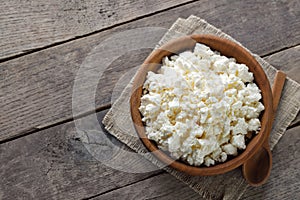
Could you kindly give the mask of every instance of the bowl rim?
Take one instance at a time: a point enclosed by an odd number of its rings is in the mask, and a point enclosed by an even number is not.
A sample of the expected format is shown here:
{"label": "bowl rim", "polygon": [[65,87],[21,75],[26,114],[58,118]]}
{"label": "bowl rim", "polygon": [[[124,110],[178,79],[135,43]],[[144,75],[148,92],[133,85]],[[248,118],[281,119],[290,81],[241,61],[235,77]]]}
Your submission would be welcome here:
{"label": "bowl rim", "polygon": [[[201,176],[222,174],[232,170],[240,166],[255,154],[262,145],[265,140],[269,138],[267,133],[271,130],[271,117],[273,116],[272,103],[272,93],[268,79],[263,69],[254,57],[242,46],[230,40],[216,36],[207,34],[194,34],[192,35],[184,36],[170,41],[163,45],[159,48],[154,50],[147,58],[139,69],[133,81],[133,85],[130,100],[130,107],[131,115],[135,129],[142,142],[149,151],[153,153],[156,158],[169,166],[192,175],[201,175]],[[141,114],[138,109],[140,105],[140,99],[142,95],[142,87],[148,71],[156,71],[160,66],[161,59],[164,57],[187,50],[193,50],[196,43],[202,43],[228,57],[234,57],[238,63],[244,63],[249,67],[249,71],[253,73],[255,81],[261,91],[263,104],[265,108],[261,115],[261,129],[259,133],[254,136],[248,144],[245,150],[237,156],[227,161],[209,167],[199,166],[192,166],[176,160],[166,154],[157,147],[154,142],[148,139],[145,133],[145,129],[142,121]],[[224,48],[221,51],[220,48]]]}

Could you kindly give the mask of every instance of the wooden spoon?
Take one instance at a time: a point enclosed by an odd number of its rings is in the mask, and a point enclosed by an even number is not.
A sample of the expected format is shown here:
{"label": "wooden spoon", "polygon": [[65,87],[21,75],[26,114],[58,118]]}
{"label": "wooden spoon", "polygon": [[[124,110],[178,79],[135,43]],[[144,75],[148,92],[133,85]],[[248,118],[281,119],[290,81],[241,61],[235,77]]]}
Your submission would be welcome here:
{"label": "wooden spoon", "polygon": [[[272,155],[270,150],[269,141],[270,130],[265,133],[266,135],[264,139],[264,142],[262,146],[258,151],[256,154],[246,161],[243,165],[243,175],[244,177],[250,185],[255,186],[259,186],[265,183],[270,175],[270,173],[272,166]],[[270,123],[270,127],[272,127],[276,112],[280,99],[282,90],[285,82],[286,75],[283,71],[278,71],[276,74],[274,82],[272,89],[273,103],[273,116]]]}

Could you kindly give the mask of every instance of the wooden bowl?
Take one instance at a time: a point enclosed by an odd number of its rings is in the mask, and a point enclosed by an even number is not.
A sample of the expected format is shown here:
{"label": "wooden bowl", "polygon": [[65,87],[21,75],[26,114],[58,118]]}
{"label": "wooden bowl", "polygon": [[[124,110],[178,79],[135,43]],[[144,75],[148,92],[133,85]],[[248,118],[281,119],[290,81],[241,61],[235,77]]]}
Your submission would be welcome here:
{"label": "wooden bowl", "polygon": [[[249,52],[239,45],[229,40],[211,35],[190,35],[173,40],[158,49],[153,51],[145,61],[138,71],[133,83],[133,87],[130,100],[131,114],[135,128],[140,138],[149,151],[151,151],[159,160],[176,169],[187,173],[191,175],[215,175],[224,173],[234,169],[246,162],[249,158],[253,156],[262,145],[268,134],[267,134],[271,129],[271,120],[273,116],[272,107],[272,95],[268,79],[261,66]],[[260,89],[262,94],[262,102],[266,109],[260,114],[261,128],[260,132],[251,139],[244,151],[232,159],[209,167],[202,166],[198,167],[189,165],[179,160],[175,160],[159,149],[154,141],[149,140],[146,136],[141,114],[138,109],[141,103],[142,89],[148,71],[156,72],[160,68],[161,64],[162,58],[166,56],[170,56],[188,50],[193,50],[197,42],[209,46],[211,49],[219,51],[222,55],[235,58],[238,63],[243,63],[247,65],[254,76],[254,80]]]}

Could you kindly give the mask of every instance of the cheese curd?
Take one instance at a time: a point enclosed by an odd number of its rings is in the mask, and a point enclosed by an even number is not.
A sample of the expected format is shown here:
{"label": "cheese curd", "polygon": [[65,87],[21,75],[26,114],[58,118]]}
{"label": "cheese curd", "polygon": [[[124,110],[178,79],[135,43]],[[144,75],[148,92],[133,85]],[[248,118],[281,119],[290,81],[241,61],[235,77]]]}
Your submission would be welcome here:
{"label": "cheese curd", "polygon": [[194,166],[199,166],[203,164],[209,166],[226,161],[228,156],[236,156],[239,150],[246,149],[245,138],[248,132],[258,132],[261,126],[259,116],[264,107],[260,100],[262,98],[260,90],[253,81],[253,74],[249,71],[246,65],[236,63],[235,59],[223,56],[203,44],[197,43],[194,49],[194,52],[186,51],[170,58],[166,57],[163,60],[163,64],[158,73],[148,72],[146,80],[143,86],[144,94],[141,98],[141,103],[139,110],[143,116],[142,120],[145,124],[147,137],[157,143],[158,147],[163,150],[168,151],[173,158],[183,160]]}

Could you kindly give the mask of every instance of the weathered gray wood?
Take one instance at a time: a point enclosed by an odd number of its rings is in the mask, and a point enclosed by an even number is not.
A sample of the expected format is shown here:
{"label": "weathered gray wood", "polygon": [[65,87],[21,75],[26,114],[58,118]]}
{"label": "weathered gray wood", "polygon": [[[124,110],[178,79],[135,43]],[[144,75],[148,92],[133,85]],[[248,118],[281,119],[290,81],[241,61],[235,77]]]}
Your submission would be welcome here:
{"label": "weathered gray wood", "polygon": [[[140,173],[132,174],[113,169],[98,161],[86,148],[82,143],[83,139],[75,130],[74,121],[41,131],[36,134],[32,134],[1,145],[0,146],[0,199],[79,199],[93,196],[97,194],[125,186],[152,176],[162,171],[155,171],[147,173]],[[105,139],[99,145],[103,152],[103,160],[108,159],[114,147]],[[117,146],[126,150],[128,149],[111,136],[107,137]],[[107,110],[97,114],[100,122]],[[98,137],[105,137],[103,131],[98,131]],[[90,128],[96,128],[96,124],[89,124]],[[146,161],[141,165],[152,165]]]}
{"label": "weathered gray wood", "polygon": [[[299,169],[300,163],[300,127],[298,126],[287,131],[286,133],[275,147],[273,151],[273,167],[270,178],[266,184],[261,187],[253,188],[254,187],[249,187],[241,199],[248,200],[264,200],[266,199],[271,200],[276,199],[280,200],[285,199],[300,199],[300,184],[299,179],[300,173]],[[125,199],[201,199],[199,195],[182,183],[175,179],[170,174],[161,174],[156,176],[122,188],[112,191],[103,195],[99,195],[94,199],[120,199],[121,197],[125,197]]]}
{"label": "weathered gray wood", "polygon": [[[61,1],[57,0],[49,1],[40,0],[36,1],[22,1],[14,0],[2,2],[0,9],[0,25],[1,29],[0,40],[0,59],[3,58],[24,53],[34,49],[41,48],[52,44],[71,39],[118,24],[145,16],[172,7],[180,5],[187,2],[194,2],[191,0],[166,0],[158,2],[153,0],[149,1],[144,0],[132,1],[123,0],[119,1],[111,1],[105,0],[100,2],[90,1]],[[190,14],[195,14],[206,18],[209,22],[213,22],[218,25],[227,30],[239,40],[242,38],[244,33],[248,31],[249,37],[245,38],[246,43],[254,43],[251,45],[258,46],[263,43],[263,47],[253,49],[260,53],[269,52],[269,49],[278,50],[278,44],[285,46],[290,46],[298,42],[300,38],[298,32],[299,28],[299,24],[296,19],[299,18],[299,3],[296,1],[278,1],[274,2],[266,1],[241,1],[229,2],[225,0],[219,1],[210,1],[206,0],[185,6],[181,9],[173,9],[167,19],[164,18],[160,21],[172,20],[176,17],[181,16],[187,16]],[[283,32],[287,32],[289,39],[287,40]],[[237,27],[231,30],[232,25]],[[259,33],[263,30],[263,34]]]}
{"label": "weathered gray wood", "polygon": [[[206,1],[189,4],[121,26],[117,28],[74,41],[3,63],[0,66],[0,113],[0,141],[20,135],[32,130],[36,130],[67,119],[71,119],[72,115],[72,88],[76,74],[80,66],[89,52],[106,38],[115,33],[138,27],[152,26],[169,27],[179,16],[186,17],[193,13],[206,19],[210,22],[230,34],[256,53],[266,54],[293,44],[299,41],[297,35],[293,37],[298,19],[293,9],[288,9],[292,3],[286,4],[279,2],[274,3],[269,1],[259,4],[253,1],[249,2],[245,5],[244,1],[240,1],[229,3],[222,1]],[[116,82],[125,71],[141,63],[151,50],[146,50],[142,51],[128,52],[111,65],[110,69],[107,69],[99,83],[99,89],[96,98],[96,106],[97,108],[110,103],[111,93]],[[161,32],[152,35],[153,39],[153,46],[161,38],[162,34]],[[98,67],[92,74],[96,75],[102,67]],[[235,13],[233,16],[231,10],[234,6]],[[287,23],[290,28],[283,28]],[[91,111],[88,107],[85,112]],[[88,83],[84,87],[89,88]],[[80,97],[85,98],[84,94]],[[79,106],[85,107],[85,104]]]}
{"label": "weathered gray wood", "polygon": [[154,0],[141,0],[131,1],[125,0],[111,1],[109,0],[95,1],[90,0],[86,1],[50,0],[52,1],[38,0],[23,1],[15,0],[1,2],[0,9],[0,25],[1,29],[0,40],[0,59],[3,58],[20,54],[37,48],[41,48],[49,45],[84,35],[118,24],[160,11],[172,7],[191,1],[192,0],[166,0],[158,2]]}
{"label": "weathered gray wood", "polygon": [[[298,46],[282,51],[279,52],[267,57],[266,58],[267,61],[278,69],[279,69],[285,72],[291,78],[299,83],[300,83],[300,47],[298,44]],[[294,126],[300,123],[300,114],[299,112],[297,116],[295,119],[291,124],[290,126]]]}
{"label": "weathered gray wood", "polygon": [[[300,199],[300,184],[299,180],[300,176],[300,172],[299,168],[300,164],[300,125],[287,131],[284,136],[275,147],[273,153],[273,167],[269,181],[261,187],[253,188],[254,187],[248,188],[244,194],[242,199],[246,200],[250,200],[254,199],[259,200],[272,200],[276,199],[281,200]],[[280,156],[275,156],[279,154]]]}
{"label": "weathered gray wood", "polygon": [[[161,199],[195,199],[199,198],[198,194],[170,175],[166,174],[156,175],[162,171],[144,174],[130,174],[111,169],[98,161],[88,152],[82,144],[81,136],[79,137],[74,128],[74,122],[61,125],[20,138],[5,144],[0,145],[0,195],[1,199],[15,199],[19,197],[26,199],[76,199],[95,196],[99,199],[109,199],[121,197],[127,197],[124,199],[144,199],[148,198]],[[300,126],[287,131],[286,135],[281,139],[274,149],[273,154],[273,167],[270,179],[266,185],[260,188],[252,188],[248,189],[243,199],[290,199],[299,195],[299,171],[300,159],[299,155],[300,135],[299,136]],[[101,120],[106,111],[98,113],[99,122]],[[114,144],[120,146],[114,138],[110,137]],[[111,145],[106,145],[109,149]],[[91,127],[96,125],[92,123]],[[145,178],[155,176],[149,179]]]}
{"label": "weathered gray wood", "polygon": [[174,199],[187,200],[191,200],[195,199],[199,200],[203,199],[199,195],[186,185],[178,180],[172,176],[164,173],[160,175],[146,179],[146,180],[139,182],[133,184],[110,192],[96,197],[92,200],[121,199],[131,200],[148,199],[152,199],[167,200]]}
{"label": "weathered gray wood", "polygon": [[300,57],[300,45],[296,46],[279,52],[266,57],[265,56],[265,60],[278,69],[283,71],[291,78],[299,83],[300,83]]}

